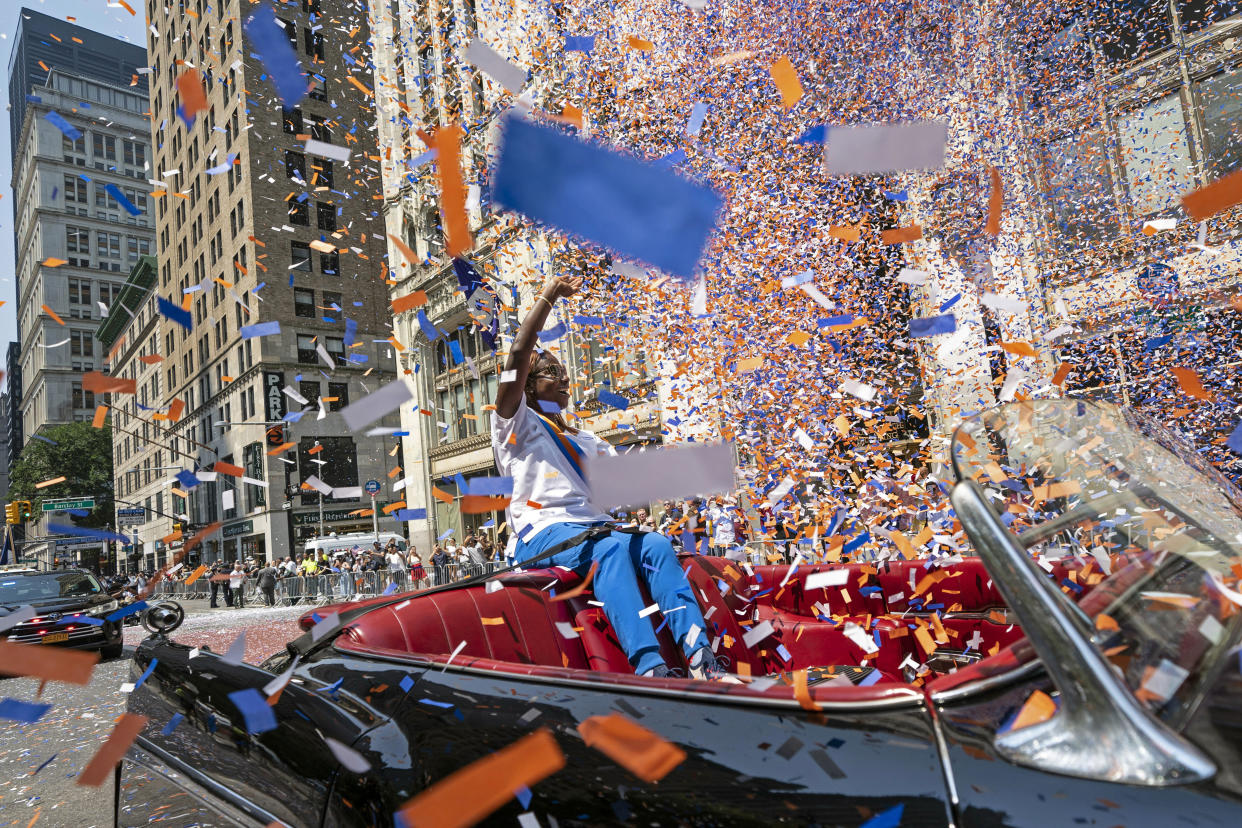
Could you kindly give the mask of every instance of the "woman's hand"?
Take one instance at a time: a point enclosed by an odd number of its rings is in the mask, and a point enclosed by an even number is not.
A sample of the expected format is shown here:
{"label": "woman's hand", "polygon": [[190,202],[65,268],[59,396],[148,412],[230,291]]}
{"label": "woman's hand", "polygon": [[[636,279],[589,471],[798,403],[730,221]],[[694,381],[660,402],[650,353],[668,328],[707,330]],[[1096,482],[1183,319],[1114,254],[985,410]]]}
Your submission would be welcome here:
{"label": "woman's hand", "polygon": [[554,301],[560,298],[566,298],[573,295],[582,287],[583,277],[579,276],[553,276],[544,287],[543,294],[549,301]]}

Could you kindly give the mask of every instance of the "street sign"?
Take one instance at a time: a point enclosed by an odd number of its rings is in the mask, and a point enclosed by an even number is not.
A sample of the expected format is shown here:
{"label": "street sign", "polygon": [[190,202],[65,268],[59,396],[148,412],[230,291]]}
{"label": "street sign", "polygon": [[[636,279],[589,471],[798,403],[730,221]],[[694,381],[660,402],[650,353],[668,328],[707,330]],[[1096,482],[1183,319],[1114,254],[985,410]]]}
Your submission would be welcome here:
{"label": "street sign", "polygon": [[366,482],[364,487],[366,492],[373,497],[380,491],[381,486],[378,480],[371,479]]}
{"label": "street sign", "polygon": [[146,510],[142,507],[131,507],[127,508],[118,509],[116,513],[118,526],[125,526],[143,524],[146,520]]}
{"label": "street sign", "polygon": [[52,512],[63,511],[73,509],[92,509],[95,505],[95,499],[92,497],[81,498],[51,501],[44,501],[41,506],[42,512]]}

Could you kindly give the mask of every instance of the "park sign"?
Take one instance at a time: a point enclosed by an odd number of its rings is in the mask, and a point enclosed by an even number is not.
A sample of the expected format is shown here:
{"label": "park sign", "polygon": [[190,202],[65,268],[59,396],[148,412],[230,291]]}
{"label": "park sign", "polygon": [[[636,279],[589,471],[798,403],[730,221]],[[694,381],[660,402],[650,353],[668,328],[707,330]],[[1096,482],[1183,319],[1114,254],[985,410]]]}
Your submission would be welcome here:
{"label": "park sign", "polygon": [[95,501],[94,497],[81,498],[58,500],[46,500],[41,503],[41,510],[44,512],[55,512],[71,510],[93,509],[95,505]]}

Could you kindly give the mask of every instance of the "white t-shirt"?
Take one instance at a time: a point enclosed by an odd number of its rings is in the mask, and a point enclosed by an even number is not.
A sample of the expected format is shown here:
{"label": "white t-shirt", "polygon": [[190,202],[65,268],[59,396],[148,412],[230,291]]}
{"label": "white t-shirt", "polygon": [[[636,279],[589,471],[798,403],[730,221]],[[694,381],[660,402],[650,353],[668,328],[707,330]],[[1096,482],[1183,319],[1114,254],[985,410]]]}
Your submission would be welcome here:
{"label": "white t-shirt", "polygon": [[246,576],[244,571],[231,570],[229,574],[229,582],[230,588],[235,589],[242,585]]}
{"label": "white t-shirt", "polygon": [[713,534],[713,544],[718,545],[732,545],[735,541],[735,535],[733,517],[731,511],[723,507],[715,506],[709,511],[709,517],[712,522]]}
{"label": "white t-shirt", "polygon": [[[574,468],[536,413],[530,411],[523,397],[513,418],[507,420],[494,411],[491,420],[492,442],[500,475],[513,478],[513,490],[506,516],[514,536],[528,541],[545,528],[558,523],[607,521],[613,518],[592,502],[589,486]],[[579,449],[585,474],[591,457],[615,453],[610,444],[587,431],[564,434]],[[538,508],[527,504],[538,503]]]}

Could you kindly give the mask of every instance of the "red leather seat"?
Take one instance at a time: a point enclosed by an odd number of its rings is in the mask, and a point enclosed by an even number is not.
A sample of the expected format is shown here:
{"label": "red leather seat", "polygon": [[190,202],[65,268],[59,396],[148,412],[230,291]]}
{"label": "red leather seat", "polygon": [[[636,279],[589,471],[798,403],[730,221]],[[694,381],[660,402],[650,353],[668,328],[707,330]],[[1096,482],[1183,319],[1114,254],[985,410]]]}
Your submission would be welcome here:
{"label": "red leather seat", "polygon": [[1004,602],[980,559],[971,557],[943,567],[930,566],[927,560],[900,561],[881,564],[878,579],[888,613],[902,613],[907,611],[926,612],[938,609],[942,612],[978,612],[1004,607]]}
{"label": "red leather seat", "polygon": [[[886,612],[885,600],[880,592],[875,565],[855,563],[843,565],[825,565],[801,564],[781,586],[787,570],[785,566],[755,566],[756,580],[763,578],[758,600],[782,611],[811,618],[818,616],[814,605],[827,606],[829,615],[848,616],[880,615]],[[841,586],[822,587],[809,590],[805,589],[805,579],[810,574],[845,569],[849,574]]]}

